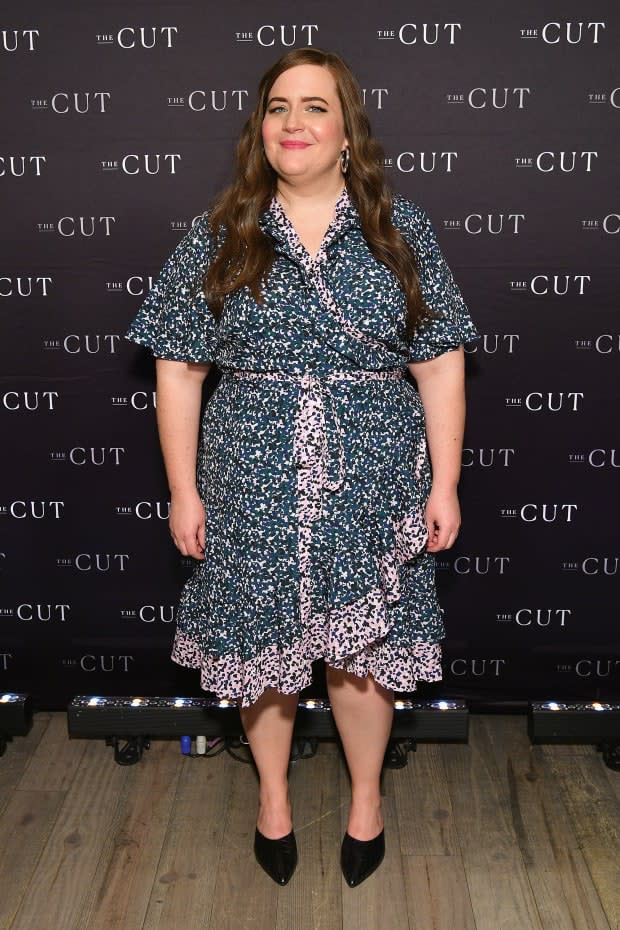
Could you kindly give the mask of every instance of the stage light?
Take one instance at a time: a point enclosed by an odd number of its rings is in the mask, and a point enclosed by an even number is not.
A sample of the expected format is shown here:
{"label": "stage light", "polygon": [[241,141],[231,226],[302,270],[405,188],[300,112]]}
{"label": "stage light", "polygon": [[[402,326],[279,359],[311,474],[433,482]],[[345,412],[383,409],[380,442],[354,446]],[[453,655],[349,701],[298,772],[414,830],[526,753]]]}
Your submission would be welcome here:
{"label": "stage light", "polygon": [[594,744],[604,741],[620,740],[620,705],[616,705],[597,701],[584,703],[580,702],[571,703],[567,702],[547,701],[545,702],[533,702],[529,704],[528,732],[532,743],[578,744]]}
{"label": "stage light", "polygon": [[140,736],[164,738],[174,738],[189,734],[207,733],[205,711],[210,702],[202,698],[122,696],[93,696],[81,695],[75,697],[68,706],[67,713],[69,737],[104,738],[112,737],[125,738]]}
{"label": "stage light", "polygon": [[609,767],[616,771],[620,769],[620,704],[603,703],[599,701],[587,702],[565,702],[547,701],[530,703],[528,715],[528,730],[530,741],[536,744],[584,744],[595,745],[603,754],[604,760]]}
{"label": "stage light", "polygon": [[[171,697],[103,696],[80,695],[74,698],[67,709],[69,736],[79,738],[110,738],[127,739],[140,736],[146,738],[175,738],[185,735],[203,735],[209,739],[230,736],[238,737],[242,730],[238,706],[233,700],[219,699]],[[468,711],[464,702],[443,700],[415,702],[400,698],[396,701],[391,738],[434,741],[467,741]],[[335,738],[337,733],[329,702],[323,698],[310,697],[300,700],[295,723],[295,738]]]}
{"label": "stage light", "polygon": [[[394,715],[391,736],[391,740],[404,739],[435,741],[466,741],[468,732],[468,710],[463,702],[441,700],[437,701],[415,702],[407,699],[397,698],[394,702]],[[336,738],[337,732],[328,700],[309,698],[299,702],[295,726],[295,737]]]}
{"label": "stage light", "polygon": [[4,754],[8,741],[14,736],[25,736],[31,728],[33,711],[30,695],[19,693],[7,692],[0,695],[0,756]]}
{"label": "stage light", "polygon": [[552,701],[548,701],[550,702],[545,702],[540,705],[543,708],[553,711],[557,711],[565,709],[567,705]]}
{"label": "stage light", "polygon": [[468,726],[469,716],[466,704],[459,700],[437,700],[416,702],[403,700],[401,708],[395,701],[395,711],[391,737],[395,739],[407,738],[416,741],[429,741],[438,742],[442,741],[466,742],[468,737]]}

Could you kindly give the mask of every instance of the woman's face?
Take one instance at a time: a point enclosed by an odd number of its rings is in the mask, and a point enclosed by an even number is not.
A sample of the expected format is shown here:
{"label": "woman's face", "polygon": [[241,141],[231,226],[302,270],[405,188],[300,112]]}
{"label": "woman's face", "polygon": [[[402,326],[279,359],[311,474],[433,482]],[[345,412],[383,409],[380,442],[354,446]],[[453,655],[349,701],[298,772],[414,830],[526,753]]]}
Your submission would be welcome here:
{"label": "woman's face", "polygon": [[348,144],[344,129],[344,120],[334,77],[327,67],[305,64],[288,69],[276,79],[268,96],[267,107],[262,126],[263,145],[267,159],[277,175],[294,183],[314,182],[322,178],[326,180],[336,178],[340,172],[340,153]]}

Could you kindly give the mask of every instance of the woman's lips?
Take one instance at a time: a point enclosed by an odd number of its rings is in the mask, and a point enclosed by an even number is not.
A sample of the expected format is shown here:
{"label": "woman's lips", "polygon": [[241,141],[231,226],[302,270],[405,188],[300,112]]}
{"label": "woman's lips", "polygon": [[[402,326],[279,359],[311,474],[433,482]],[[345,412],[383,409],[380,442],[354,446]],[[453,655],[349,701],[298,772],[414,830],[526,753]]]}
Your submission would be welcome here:
{"label": "woman's lips", "polygon": [[287,149],[303,149],[309,147],[309,143],[298,141],[285,141],[280,144]]}

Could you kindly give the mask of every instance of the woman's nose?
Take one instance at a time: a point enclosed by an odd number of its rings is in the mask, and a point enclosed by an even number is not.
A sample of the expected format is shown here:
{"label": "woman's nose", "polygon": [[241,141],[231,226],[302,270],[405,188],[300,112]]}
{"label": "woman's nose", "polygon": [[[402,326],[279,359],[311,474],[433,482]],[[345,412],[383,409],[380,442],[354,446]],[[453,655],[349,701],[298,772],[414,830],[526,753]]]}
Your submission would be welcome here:
{"label": "woman's nose", "polygon": [[284,125],[285,130],[291,132],[297,131],[303,128],[303,122],[302,113],[295,107],[291,107],[287,112],[285,116]]}

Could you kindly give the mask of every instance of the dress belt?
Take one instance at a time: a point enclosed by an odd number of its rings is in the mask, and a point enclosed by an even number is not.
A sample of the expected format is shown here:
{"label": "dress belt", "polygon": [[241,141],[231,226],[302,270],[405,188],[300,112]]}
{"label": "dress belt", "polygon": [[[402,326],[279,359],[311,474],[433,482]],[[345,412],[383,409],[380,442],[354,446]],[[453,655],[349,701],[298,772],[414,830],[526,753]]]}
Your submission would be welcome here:
{"label": "dress belt", "polygon": [[316,521],[322,514],[322,497],[324,489],[333,492],[340,488],[344,480],[345,468],[343,433],[334,396],[329,385],[342,381],[361,382],[375,380],[398,380],[404,377],[405,369],[373,370],[362,369],[355,371],[333,371],[323,377],[307,373],[296,375],[281,371],[232,370],[227,373],[237,379],[284,381],[299,384],[300,389],[296,414],[293,448],[295,465],[301,472],[299,476],[299,486],[303,499],[300,503],[306,519]]}

